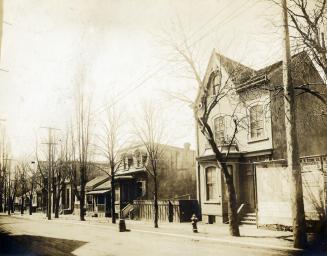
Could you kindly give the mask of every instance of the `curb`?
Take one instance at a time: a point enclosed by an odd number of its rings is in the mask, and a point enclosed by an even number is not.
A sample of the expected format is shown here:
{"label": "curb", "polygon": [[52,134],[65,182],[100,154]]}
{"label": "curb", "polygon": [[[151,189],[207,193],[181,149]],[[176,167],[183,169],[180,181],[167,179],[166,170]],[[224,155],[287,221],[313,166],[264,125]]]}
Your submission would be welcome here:
{"label": "curb", "polygon": [[[233,240],[234,239],[240,239],[238,238],[227,239],[210,237],[201,236],[201,232],[199,235],[188,235],[172,233],[145,230],[132,228],[131,231],[135,231],[135,232],[152,234],[159,235],[174,237],[185,238],[190,239],[201,240],[212,241],[226,244],[235,245],[240,245],[250,247],[255,247],[265,249],[270,249],[288,251],[294,251],[299,252],[304,250],[296,248],[291,247],[274,245],[269,245],[250,242],[241,241]],[[101,223],[97,223],[97,224],[85,221],[86,222],[77,222],[76,220],[62,219],[56,219],[56,222],[72,224],[77,225],[87,225],[95,227],[101,226]],[[22,216],[18,216],[12,215],[11,217],[18,219],[24,219],[26,220],[39,221],[37,220]],[[102,226],[102,228],[106,228],[111,230],[115,230],[115,228],[111,226]]]}

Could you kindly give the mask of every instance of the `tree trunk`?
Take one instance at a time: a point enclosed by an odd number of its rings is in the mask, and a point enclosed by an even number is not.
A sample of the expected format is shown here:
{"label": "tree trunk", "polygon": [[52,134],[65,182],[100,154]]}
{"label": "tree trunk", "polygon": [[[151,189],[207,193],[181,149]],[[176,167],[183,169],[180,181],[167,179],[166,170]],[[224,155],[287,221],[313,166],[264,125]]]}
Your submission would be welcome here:
{"label": "tree trunk", "polygon": [[112,173],[111,178],[111,213],[112,223],[114,223],[115,225],[116,221],[115,204],[115,177],[114,173]]}
{"label": "tree trunk", "polygon": [[60,190],[58,190],[57,193],[55,200],[55,218],[59,218],[59,209],[60,195]]}
{"label": "tree trunk", "polygon": [[287,7],[286,0],[283,0],[282,4],[283,14],[283,25],[284,31],[283,50],[284,48],[283,57],[283,72],[284,94],[285,122],[286,135],[287,157],[288,170],[291,172],[291,196],[292,210],[293,226],[294,248],[303,248],[307,245],[306,228],[304,206],[303,200],[302,181],[300,160],[296,129],[296,113],[294,91],[291,74],[291,68],[290,47],[287,14]]}
{"label": "tree trunk", "polygon": [[3,197],[2,192],[4,191],[0,191],[0,212],[3,212],[4,211],[3,206]]}
{"label": "tree trunk", "polygon": [[32,210],[33,205],[32,200],[33,202],[33,194],[30,194],[29,203],[29,215],[32,215],[33,208]]}
{"label": "tree trunk", "polygon": [[7,201],[8,201],[7,204],[8,215],[12,214],[11,213],[11,203],[10,196],[9,194]]}
{"label": "tree trunk", "polygon": [[[231,175],[228,175],[228,177],[225,176],[226,183],[227,187],[228,201],[228,209],[229,229],[229,233],[233,236],[240,236],[239,227],[239,225],[237,213],[237,205],[236,194],[233,182],[233,179]],[[225,172],[226,170],[228,173],[227,167],[224,167],[226,168]]]}
{"label": "tree trunk", "polygon": [[155,172],[154,177],[154,227],[157,228],[158,228],[158,191],[157,176]]}
{"label": "tree trunk", "polygon": [[81,183],[80,188],[81,186],[80,197],[80,219],[81,221],[85,221],[85,209],[84,211],[85,203],[85,185],[86,181],[85,177],[86,173],[85,174],[86,170],[84,164],[81,167],[80,178],[81,176]]}
{"label": "tree trunk", "polygon": [[10,197],[10,203],[11,213],[14,213],[15,212],[14,201],[15,196],[14,195],[11,199]]}
{"label": "tree trunk", "polygon": [[[213,137],[212,135],[211,137],[208,141],[215,155],[218,165],[220,165],[225,178],[225,182],[227,187],[228,201],[228,211],[229,225],[229,229],[230,235],[235,236],[240,236],[238,219],[237,212],[237,206],[236,193],[233,181],[232,175],[228,173],[228,169],[226,164],[226,160],[218,149]],[[207,127],[208,130],[211,127]],[[211,129],[210,132],[211,134]]]}
{"label": "tree trunk", "polygon": [[56,205],[57,191],[57,187],[55,183],[56,183],[55,179],[53,174],[54,174],[52,171],[52,192],[53,190],[52,194],[53,198],[52,205],[52,213],[55,213],[56,211]]}
{"label": "tree trunk", "polygon": [[21,196],[21,214],[24,214],[24,196]]}

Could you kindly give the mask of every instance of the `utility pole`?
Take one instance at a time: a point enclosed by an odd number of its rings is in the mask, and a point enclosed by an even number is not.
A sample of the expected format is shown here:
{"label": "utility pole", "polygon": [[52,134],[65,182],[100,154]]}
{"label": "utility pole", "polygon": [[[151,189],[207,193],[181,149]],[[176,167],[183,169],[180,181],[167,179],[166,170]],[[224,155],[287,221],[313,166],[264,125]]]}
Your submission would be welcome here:
{"label": "utility pole", "polygon": [[51,220],[51,194],[52,176],[52,145],[56,144],[52,139],[52,131],[56,130],[60,130],[52,127],[42,127],[40,128],[48,129],[48,142],[41,144],[47,144],[48,146],[48,166],[49,164],[48,171],[48,185],[47,183],[48,191],[47,214],[48,220]]}
{"label": "utility pole", "polygon": [[291,202],[293,225],[294,248],[304,248],[307,243],[306,228],[304,206],[303,198],[302,181],[300,159],[297,137],[296,120],[296,114],[295,97],[291,74],[291,67],[290,44],[288,22],[287,4],[286,0],[282,0],[283,33],[283,73],[284,95],[285,123],[287,152],[287,159],[288,169],[291,174]]}
{"label": "utility pole", "polygon": [[4,164],[5,148],[4,146],[5,142],[5,138],[4,133],[2,127],[2,122],[3,122],[7,121],[4,119],[0,119],[0,136],[2,137],[1,139],[0,148],[2,156],[1,162],[0,177],[1,181],[0,182],[0,210],[1,212],[5,212],[6,190],[7,189],[6,184],[6,168]]}

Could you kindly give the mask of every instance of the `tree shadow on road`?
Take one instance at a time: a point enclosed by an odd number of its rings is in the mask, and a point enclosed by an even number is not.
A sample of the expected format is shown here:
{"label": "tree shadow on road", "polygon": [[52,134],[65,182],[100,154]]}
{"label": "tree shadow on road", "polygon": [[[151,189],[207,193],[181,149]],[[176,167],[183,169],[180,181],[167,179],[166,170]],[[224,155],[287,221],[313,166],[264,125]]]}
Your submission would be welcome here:
{"label": "tree shadow on road", "polygon": [[11,235],[3,231],[0,231],[0,255],[24,255],[28,256],[51,255],[73,255],[72,252],[86,243],[86,242],[74,240],[62,239],[48,237],[25,235]]}

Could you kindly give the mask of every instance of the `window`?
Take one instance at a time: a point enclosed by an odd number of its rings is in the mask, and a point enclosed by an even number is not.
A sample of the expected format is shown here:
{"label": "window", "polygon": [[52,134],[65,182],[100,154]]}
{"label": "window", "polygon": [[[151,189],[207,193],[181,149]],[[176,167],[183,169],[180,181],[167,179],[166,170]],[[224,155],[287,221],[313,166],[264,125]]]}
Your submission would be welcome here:
{"label": "window", "polygon": [[119,187],[115,187],[115,201],[117,202],[118,201],[119,203],[120,199],[120,188]]}
{"label": "window", "polygon": [[257,105],[250,108],[250,135],[251,139],[254,139],[259,138],[263,136],[264,128],[264,119],[263,106],[261,105]]}
{"label": "window", "polygon": [[142,156],[142,164],[143,166],[146,165],[147,161],[147,156],[148,155],[144,154]]}
{"label": "window", "polygon": [[215,136],[215,140],[217,144],[223,144],[225,139],[225,120],[223,116],[222,116],[214,119],[214,126]]}
{"label": "window", "polygon": [[217,179],[216,168],[214,167],[210,167],[206,169],[206,186],[207,200],[213,200],[218,199],[218,188]]}
{"label": "window", "polygon": [[130,168],[133,164],[133,157],[131,156],[129,157],[128,158],[128,168]]}
{"label": "window", "polygon": [[145,196],[146,192],[146,181],[137,181],[137,197],[141,197]]}
{"label": "window", "polygon": [[125,154],[124,153],[121,157],[121,161],[123,164],[123,169],[126,170],[127,168],[127,159]]}
{"label": "window", "polygon": [[141,165],[141,155],[139,150],[137,150],[134,152],[134,156],[136,161],[136,167],[140,167]]}

